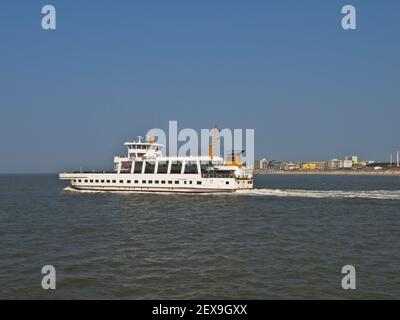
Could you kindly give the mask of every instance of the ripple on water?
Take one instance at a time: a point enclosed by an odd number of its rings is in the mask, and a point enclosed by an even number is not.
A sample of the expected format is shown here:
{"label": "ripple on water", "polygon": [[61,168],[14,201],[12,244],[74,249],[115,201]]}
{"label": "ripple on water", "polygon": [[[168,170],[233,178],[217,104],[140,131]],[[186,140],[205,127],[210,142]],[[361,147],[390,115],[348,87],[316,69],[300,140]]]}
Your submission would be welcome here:
{"label": "ripple on water", "polygon": [[[398,238],[400,227],[400,185],[397,177],[315,177],[255,176],[256,190],[224,195],[185,195],[97,193],[83,193],[64,191],[65,185],[54,176],[38,176],[0,177],[0,198],[7,209],[0,211],[1,238],[2,242],[0,265],[0,298],[51,298],[40,289],[41,266],[52,263],[57,269],[57,289],[52,298],[69,299],[81,298],[138,299],[239,299],[326,298],[343,299],[400,298],[400,271]],[[356,292],[348,293],[340,289],[341,267],[346,264],[356,265],[358,286]]]}

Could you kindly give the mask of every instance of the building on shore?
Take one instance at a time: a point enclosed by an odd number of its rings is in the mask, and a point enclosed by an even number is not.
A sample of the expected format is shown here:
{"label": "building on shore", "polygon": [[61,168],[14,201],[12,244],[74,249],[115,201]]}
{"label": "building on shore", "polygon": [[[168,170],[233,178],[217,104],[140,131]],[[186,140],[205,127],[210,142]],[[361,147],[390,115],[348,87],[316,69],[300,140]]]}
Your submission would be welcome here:
{"label": "building on shore", "polygon": [[257,169],[267,169],[269,164],[269,161],[266,159],[264,158],[260,160],[255,160],[254,168]]}
{"label": "building on shore", "polygon": [[349,155],[351,156],[347,156],[346,155],[345,160],[350,160],[354,163],[357,163],[358,161],[358,156],[354,155]]}
{"label": "building on shore", "polygon": [[343,160],[343,168],[346,169],[351,169],[353,166],[353,161],[351,160]]}
{"label": "building on shore", "polygon": [[317,167],[316,163],[312,162],[304,162],[306,163],[302,163],[301,168],[303,170],[316,170],[317,168]]}
{"label": "building on shore", "polygon": [[289,163],[284,163],[284,170],[300,170],[301,168],[301,163],[293,162],[287,162]]}
{"label": "building on shore", "polygon": [[336,170],[341,168],[342,166],[342,160],[336,159],[336,158],[334,159],[330,159],[332,160],[328,161],[328,169],[332,170]]}
{"label": "building on shore", "polygon": [[301,165],[301,169],[304,170],[326,170],[328,166],[327,162],[303,162]]}
{"label": "building on shore", "polygon": [[327,168],[331,170],[347,169],[351,169],[353,166],[353,161],[349,159],[341,160],[337,159],[333,159],[329,161],[328,162]]}
{"label": "building on shore", "polygon": [[375,161],[367,160],[369,161],[363,161],[359,160],[359,157],[355,155],[350,156],[346,156],[343,161],[343,159],[334,158],[328,161],[321,161],[299,162],[281,162],[273,160],[270,161],[266,159],[255,160],[255,169],[260,171],[264,170],[279,171],[319,171],[342,170],[356,170],[360,171],[365,170],[371,170],[375,164],[376,165]]}

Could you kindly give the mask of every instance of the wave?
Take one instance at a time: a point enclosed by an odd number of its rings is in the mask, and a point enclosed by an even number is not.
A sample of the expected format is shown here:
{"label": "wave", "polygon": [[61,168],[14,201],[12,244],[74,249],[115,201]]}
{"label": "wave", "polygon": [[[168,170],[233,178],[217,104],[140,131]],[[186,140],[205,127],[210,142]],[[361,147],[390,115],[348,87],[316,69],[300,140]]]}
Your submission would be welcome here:
{"label": "wave", "polygon": [[384,190],[362,191],[354,191],[332,190],[309,190],[287,189],[253,189],[251,190],[247,190],[239,191],[235,194],[240,194],[254,196],[263,196],[286,197],[318,198],[357,198],[368,199],[391,200],[400,200],[400,190]]}
{"label": "wave", "polygon": [[66,187],[62,190],[70,192],[85,193],[106,193],[107,191],[91,190],[79,190],[72,187]]}

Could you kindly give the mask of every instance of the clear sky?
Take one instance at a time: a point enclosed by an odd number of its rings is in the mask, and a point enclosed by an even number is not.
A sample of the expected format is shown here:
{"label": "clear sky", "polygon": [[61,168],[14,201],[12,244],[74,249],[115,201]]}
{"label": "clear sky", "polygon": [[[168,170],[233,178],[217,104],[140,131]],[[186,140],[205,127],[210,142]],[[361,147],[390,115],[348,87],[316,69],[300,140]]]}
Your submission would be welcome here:
{"label": "clear sky", "polygon": [[[388,160],[390,152],[400,149],[400,1],[396,0],[303,0],[240,1],[236,0],[192,1],[81,1],[53,0],[39,1],[3,0],[0,12],[0,172],[56,172],[62,169],[110,168],[113,155],[125,152],[122,143],[153,128],[168,128],[168,120],[178,120],[179,128],[210,128],[216,124],[223,128],[255,128],[255,158],[301,161],[324,160],[356,153],[363,159]],[[41,7],[51,3],[57,8],[57,30],[44,32],[41,27]],[[357,30],[344,31],[341,27],[341,7],[350,3],[357,8]]]}

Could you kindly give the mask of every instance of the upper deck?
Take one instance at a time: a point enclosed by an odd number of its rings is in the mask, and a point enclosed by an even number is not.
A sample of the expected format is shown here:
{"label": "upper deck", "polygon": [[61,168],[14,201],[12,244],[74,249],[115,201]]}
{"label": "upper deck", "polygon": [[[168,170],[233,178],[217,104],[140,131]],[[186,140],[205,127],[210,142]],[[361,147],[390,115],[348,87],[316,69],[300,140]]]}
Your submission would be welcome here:
{"label": "upper deck", "polygon": [[226,163],[222,157],[216,156],[163,156],[162,151],[163,145],[155,142],[152,138],[145,141],[140,138],[135,141],[129,141],[124,143],[128,150],[128,154],[114,157],[114,174],[181,174],[190,174],[205,177],[247,177],[251,175],[251,171],[245,168],[240,162],[236,162],[231,159]]}

